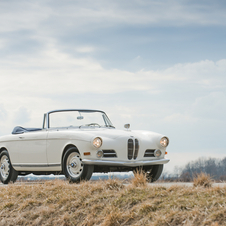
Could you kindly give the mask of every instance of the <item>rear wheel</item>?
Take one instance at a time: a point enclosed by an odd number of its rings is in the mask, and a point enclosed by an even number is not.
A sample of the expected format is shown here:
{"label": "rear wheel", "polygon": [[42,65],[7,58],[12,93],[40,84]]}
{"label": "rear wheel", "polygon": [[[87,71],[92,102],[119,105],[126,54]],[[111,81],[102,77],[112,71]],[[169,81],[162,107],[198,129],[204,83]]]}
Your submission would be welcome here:
{"label": "rear wheel", "polygon": [[64,155],[63,160],[63,171],[64,173],[66,178],[71,182],[78,182],[82,180],[88,180],[91,178],[94,168],[94,166],[92,165],[86,165],[82,163],[82,160],[80,154],[76,148],[74,147],[70,148],[69,148]]}
{"label": "rear wheel", "polygon": [[10,181],[15,182],[18,176],[18,172],[12,167],[9,156],[8,152],[5,150],[0,153],[0,179],[3,184],[8,184]]}

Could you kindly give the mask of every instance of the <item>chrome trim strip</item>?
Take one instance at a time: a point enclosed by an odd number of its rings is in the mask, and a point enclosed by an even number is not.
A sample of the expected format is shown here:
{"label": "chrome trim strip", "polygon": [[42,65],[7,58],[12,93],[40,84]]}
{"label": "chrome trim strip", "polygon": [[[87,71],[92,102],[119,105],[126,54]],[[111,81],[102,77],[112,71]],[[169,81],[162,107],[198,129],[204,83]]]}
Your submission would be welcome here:
{"label": "chrome trim strip", "polygon": [[57,167],[61,166],[61,164],[13,164],[13,167]]}
{"label": "chrome trim strip", "polygon": [[151,160],[131,161],[118,161],[102,160],[98,160],[84,159],[81,161],[85,164],[90,165],[101,165],[118,166],[127,166],[134,167],[144,165],[152,165],[165,164],[169,162],[171,160],[167,159],[163,159]]}
{"label": "chrome trim strip", "polygon": [[46,113],[48,114],[57,112],[68,111],[80,111],[95,112],[100,112],[105,113],[105,112],[101,110],[91,109],[56,109],[58,110],[53,110]]}

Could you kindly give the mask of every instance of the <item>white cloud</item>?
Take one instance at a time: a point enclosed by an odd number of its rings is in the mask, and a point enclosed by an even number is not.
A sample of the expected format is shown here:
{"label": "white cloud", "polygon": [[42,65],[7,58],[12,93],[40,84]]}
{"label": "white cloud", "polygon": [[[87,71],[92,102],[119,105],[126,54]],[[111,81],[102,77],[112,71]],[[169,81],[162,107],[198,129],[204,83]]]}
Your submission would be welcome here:
{"label": "white cloud", "polygon": [[[140,93],[145,92],[147,97],[144,96],[142,107],[148,110],[146,117],[153,116],[168,123],[183,122],[194,122],[201,117],[216,117],[223,121],[226,109],[225,98],[225,91],[219,92],[219,87],[225,88],[226,80],[224,76],[226,71],[226,59],[215,62],[207,60],[193,63],[178,64],[164,70],[153,70],[148,71],[142,70],[134,72],[116,69],[106,69],[102,67],[100,63],[93,59],[89,58],[76,58],[59,50],[53,42],[52,44],[46,44],[46,49],[38,55],[30,56],[22,56],[18,59],[13,57],[0,60],[0,77],[1,81],[0,100],[8,111],[14,111],[22,106],[37,110],[31,113],[31,117],[39,117],[44,112],[63,106],[66,99],[73,96],[75,101],[79,102],[78,96],[90,94],[93,101],[92,94],[104,96],[123,93],[129,93],[125,97],[125,106],[128,110],[121,114],[129,115],[132,109],[133,115],[140,115],[140,111],[135,112],[134,106],[128,106],[128,103],[136,102],[136,92]],[[121,113],[121,104],[117,104]],[[170,98],[168,104],[164,99]],[[189,102],[183,100],[190,97]],[[174,101],[175,98],[179,99]]]}
{"label": "white cloud", "polygon": [[213,92],[205,96],[197,98],[193,105],[192,106],[191,110],[193,115],[198,118],[208,118],[216,120],[225,120],[226,118],[226,98],[225,93],[221,92]]}
{"label": "white cloud", "polygon": [[225,76],[226,68],[226,60],[215,62],[207,60],[195,63],[183,64],[179,64],[165,70],[149,71],[142,71],[132,72],[115,69],[105,69],[96,61],[90,58],[76,58],[62,52],[52,45],[49,45],[40,55],[34,56],[29,56],[17,58],[3,59],[0,60],[1,67],[0,72],[2,86],[0,93],[10,96],[20,95],[25,96],[37,95],[41,93],[43,95],[49,94],[86,93],[109,93],[131,91],[147,91],[150,93],[155,93],[166,92],[169,87],[176,86],[183,89],[190,89],[190,86],[196,85],[201,89],[208,89],[214,92],[214,88],[225,88],[226,80]]}
{"label": "white cloud", "polygon": [[14,116],[14,123],[17,124],[23,124],[21,125],[28,123],[30,120],[30,111],[25,107],[23,106],[21,107],[15,111]]}
{"label": "white cloud", "polygon": [[19,92],[20,94],[29,93],[64,93],[77,93],[86,92],[109,93],[134,90],[158,91],[166,88],[165,85],[170,85],[170,83],[184,84],[196,84],[206,88],[225,87],[226,59],[215,62],[208,60],[194,63],[182,64],[178,64],[165,70],[151,71],[145,71],[143,70],[135,72],[124,71],[116,69],[106,70],[96,61],[90,58],[76,58],[59,50],[54,43],[46,45],[45,49],[38,55],[16,57],[12,57],[4,59],[0,58],[0,63],[1,67],[0,72],[1,77],[4,77],[3,84],[1,91],[7,93],[9,92],[14,94]]}
{"label": "white cloud", "polygon": [[75,50],[78,51],[80,53],[90,53],[95,51],[95,48],[90,46],[82,46],[84,47],[80,47]]}
{"label": "white cloud", "polygon": [[136,56],[134,60],[139,60],[141,58],[138,54],[137,58]]}
{"label": "white cloud", "polygon": [[[0,6],[0,32],[7,32],[21,30],[36,30],[39,34],[44,33],[58,33],[72,28],[78,32],[82,32],[99,27],[110,27],[119,24],[129,24],[162,26],[203,25],[225,25],[226,17],[224,11],[224,7],[213,2],[201,3],[194,2],[186,3],[187,2],[177,0],[173,1],[166,0],[157,2],[148,0],[139,1],[135,0],[119,1],[106,1],[102,0],[96,1],[87,0],[83,1],[63,1],[33,1],[28,3],[27,1],[14,1],[1,1]],[[87,26],[91,24],[94,26]]]}
{"label": "white cloud", "polygon": [[0,104],[0,121],[4,121],[7,117],[7,112],[2,104]]}

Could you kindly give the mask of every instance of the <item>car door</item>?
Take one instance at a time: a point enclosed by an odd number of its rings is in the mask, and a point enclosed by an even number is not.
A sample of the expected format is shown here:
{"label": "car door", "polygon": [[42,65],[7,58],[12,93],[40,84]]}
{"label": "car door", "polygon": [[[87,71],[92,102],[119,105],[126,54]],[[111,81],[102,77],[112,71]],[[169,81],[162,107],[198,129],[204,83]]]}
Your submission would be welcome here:
{"label": "car door", "polygon": [[69,132],[65,130],[61,131],[60,129],[52,129],[48,131],[47,146],[47,156],[48,162],[51,166],[52,164],[56,165],[61,166],[62,153],[67,143],[70,143]]}
{"label": "car door", "polygon": [[9,146],[12,162],[15,164],[26,165],[30,165],[34,164],[38,165],[43,166],[47,165],[46,146],[47,131],[45,130],[39,130],[41,131],[36,131],[13,135],[13,141],[10,142],[10,148]]}

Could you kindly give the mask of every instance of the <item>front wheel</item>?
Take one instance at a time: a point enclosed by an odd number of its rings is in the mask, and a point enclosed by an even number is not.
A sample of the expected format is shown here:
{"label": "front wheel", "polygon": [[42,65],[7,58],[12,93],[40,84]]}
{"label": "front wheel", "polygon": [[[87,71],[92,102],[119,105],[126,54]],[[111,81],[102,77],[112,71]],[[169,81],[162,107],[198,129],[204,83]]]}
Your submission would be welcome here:
{"label": "front wheel", "polygon": [[0,179],[3,184],[8,184],[10,181],[15,182],[17,178],[18,174],[18,172],[12,167],[9,156],[8,151],[5,150],[0,153]]}
{"label": "front wheel", "polygon": [[147,181],[150,182],[154,182],[158,180],[162,173],[163,169],[163,164],[159,165],[145,166],[139,168],[139,170],[142,170],[145,174],[146,172]]}
{"label": "front wheel", "polygon": [[69,148],[64,155],[63,160],[63,171],[65,175],[66,178],[71,182],[79,182],[82,180],[88,180],[91,178],[94,168],[94,166],[92,165],[86,165],[82,163],[82,160],[80,155],[78,151],[75,147],[71,147],[73,148]]}
{"label": "front wheel", "polygon": [[153,165],[150,169],[146,170],[147,176],[148,181],[150,182],[154,182],[158,180],[162,173],[163,169],[163,164],[159,165]]}

